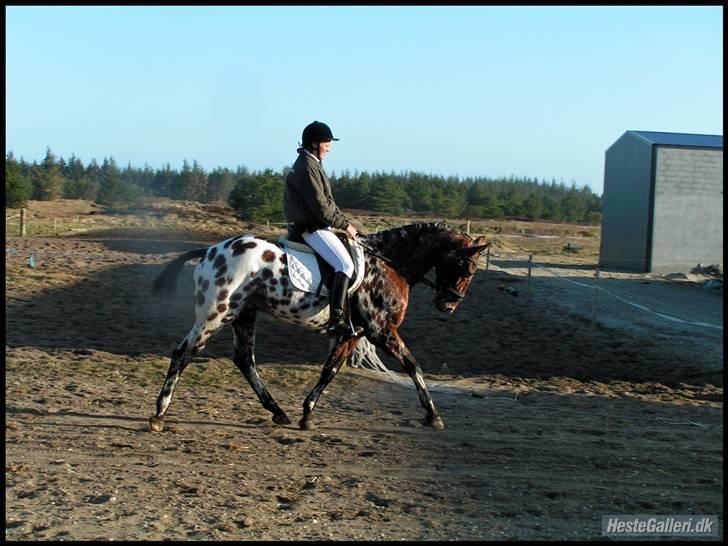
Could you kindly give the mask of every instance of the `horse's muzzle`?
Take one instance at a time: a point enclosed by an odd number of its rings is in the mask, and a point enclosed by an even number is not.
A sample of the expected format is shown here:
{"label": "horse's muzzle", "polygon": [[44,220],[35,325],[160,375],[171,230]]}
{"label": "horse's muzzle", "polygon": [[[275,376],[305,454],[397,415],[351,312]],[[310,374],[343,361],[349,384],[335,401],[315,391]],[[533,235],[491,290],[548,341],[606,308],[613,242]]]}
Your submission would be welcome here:
{"label": "horse's muzzle", "polygon": [[446,301],[437,294],[434,299],[434,304],[438,311],[446,313],[453,313],[458,305],[460,301]]}

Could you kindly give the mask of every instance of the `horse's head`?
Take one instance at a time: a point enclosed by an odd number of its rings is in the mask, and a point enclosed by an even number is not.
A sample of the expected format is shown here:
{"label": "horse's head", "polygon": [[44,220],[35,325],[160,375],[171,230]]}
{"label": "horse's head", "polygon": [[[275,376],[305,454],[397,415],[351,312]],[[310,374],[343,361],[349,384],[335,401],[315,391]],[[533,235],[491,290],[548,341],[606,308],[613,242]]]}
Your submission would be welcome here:
{"label": "horse's head", "polygon": [[438,259],[435,268],[436,275],[434,304],[440,312],[453,313],[464,297],[471,283],[477,268],[478,257],[489,245],[482,236],[475,240],[468,237],[458,241],[458,246],[454,249],[447,252]]}

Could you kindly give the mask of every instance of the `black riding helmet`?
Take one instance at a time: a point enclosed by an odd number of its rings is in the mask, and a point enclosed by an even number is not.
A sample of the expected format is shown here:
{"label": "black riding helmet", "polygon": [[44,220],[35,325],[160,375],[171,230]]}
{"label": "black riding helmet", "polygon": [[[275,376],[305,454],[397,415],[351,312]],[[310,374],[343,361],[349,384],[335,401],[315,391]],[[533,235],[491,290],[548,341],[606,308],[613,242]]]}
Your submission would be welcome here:
{"label": "black riding helmet", "polygon": [[317,121],[315,121],[305,127],[302,134],[302,145],[306,148],[310,148],[313,142],[337,141],[340,139],[334,138],[331,130],[327,124]]}

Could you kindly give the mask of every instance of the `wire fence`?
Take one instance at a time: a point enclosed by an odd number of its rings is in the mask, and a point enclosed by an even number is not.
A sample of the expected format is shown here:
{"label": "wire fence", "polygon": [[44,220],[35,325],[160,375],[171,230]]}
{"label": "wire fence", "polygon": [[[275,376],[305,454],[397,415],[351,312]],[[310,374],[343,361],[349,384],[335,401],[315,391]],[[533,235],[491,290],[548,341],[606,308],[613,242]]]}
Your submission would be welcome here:
{"label": "wire fence", "polygon": [[[597,294],[604,294],[634,308],[672,322],[723,331],[723,325],[714,324],[702,321],[687,320],[665,313],[659,312],[647,306],[622,297],[599,285],[601,270],[595,265],[584,264],[584,270],[594,269],[594,280],[591,285],[571,279],[560,274],[549,267],[533,260],[533,254],[524,255],[516,253],[502,252],[496,256],[500,259],[504,254],[510,262],[523,262],[523,268],[527,269],[526,280],[526,298],[530,299],[534,275],[533,268],[535,267],[548,273],[552,276],[572,285],[593,291],[592,308],[592,317],[591,328],[595,328],[598,305]],[[491,262],[497,263],[498,260],[494,260],[490,253],[486,257],[486,270],[488,270]],[[722,281],[719,286],[722,292]]]}
{"label": "wire fence", "polygon": [[5,217],[5,230],[6,236],[15,237],[58,235],[62,233],[89,231],[89,224],[95,225],[95,222],[85,219],[81,221],[81,214],[71,218],[65,217],[41,218],[34,218],[27,213],[27,209],[21,209],[20,213]]}

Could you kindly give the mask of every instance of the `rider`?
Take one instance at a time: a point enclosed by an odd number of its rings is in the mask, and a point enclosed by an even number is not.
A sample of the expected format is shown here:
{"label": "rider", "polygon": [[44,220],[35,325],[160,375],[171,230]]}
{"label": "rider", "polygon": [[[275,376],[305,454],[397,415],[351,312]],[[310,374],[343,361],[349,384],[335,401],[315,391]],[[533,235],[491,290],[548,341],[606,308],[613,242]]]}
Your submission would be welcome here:
{"label": "rider", "polygon": [[[302,147],[296,149],[299,155],[287,177],[284,193],[284,212],[289,225],[289,239],[296,241],[299,234],[310,247],[333,267],[335,272],[330,297],[330,319],[326,332],[331,336],[352,334],[343,309],[349,285],[354,272],[354,264],[342,241],[331,231],[331,227],[345,230],[347,238],[354,240],[357,236],[358,232],[334,202],[329,181],[322,167],[323,158],[330,151],[331,141],[338,141],[327,124],[315,121],[305,127],[302,134]],[[361,328],[356,328],[357,334],[361,332]]]}

